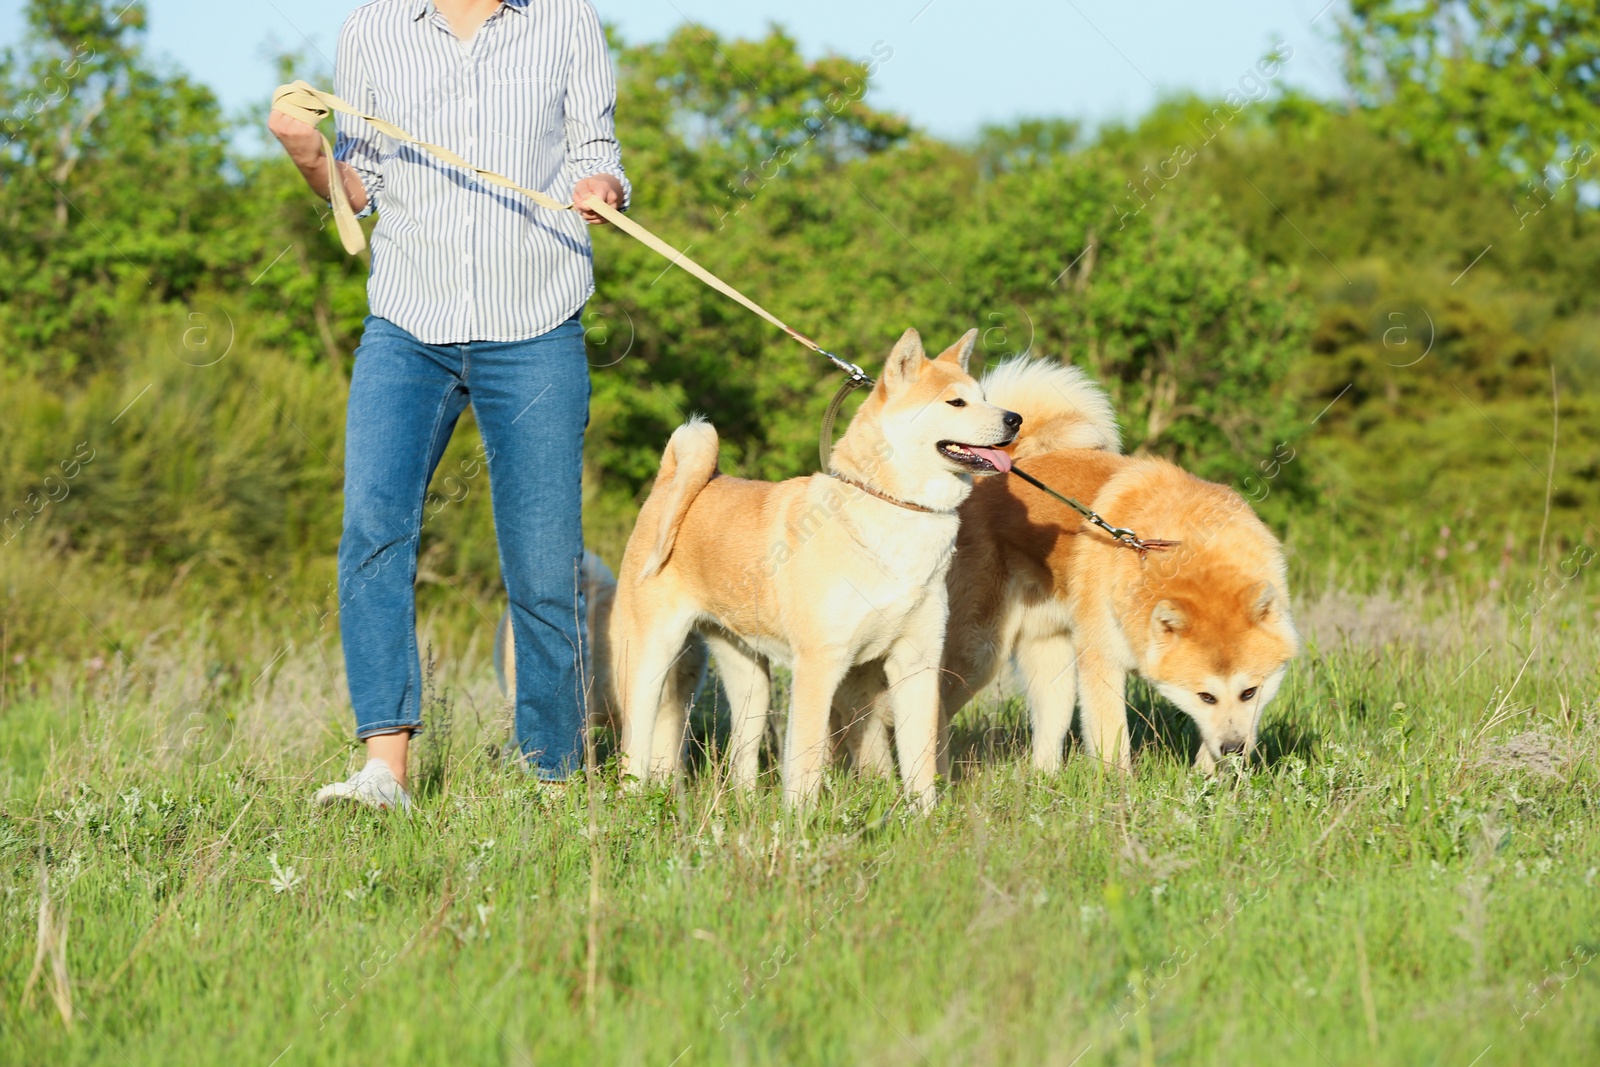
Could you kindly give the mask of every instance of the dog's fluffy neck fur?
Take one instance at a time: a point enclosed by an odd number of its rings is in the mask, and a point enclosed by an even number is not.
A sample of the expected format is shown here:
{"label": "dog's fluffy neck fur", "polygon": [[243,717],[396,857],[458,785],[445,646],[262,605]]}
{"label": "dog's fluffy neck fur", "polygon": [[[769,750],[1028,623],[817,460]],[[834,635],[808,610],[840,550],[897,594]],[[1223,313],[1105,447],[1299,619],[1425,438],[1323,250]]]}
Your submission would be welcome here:
{"label": "dog's fluffy neck fur", "polygon": [[874,405],[881,410],[885,403],[885,386],[880,382],[851,422],[830,457],[830,469],[847,479],[869,486],[887,496],[943,514],[953,514],[972,490],[972,475],[946,469],[917,478],[891,461],[894,449],[885,436],[879,419],[862,417]]}

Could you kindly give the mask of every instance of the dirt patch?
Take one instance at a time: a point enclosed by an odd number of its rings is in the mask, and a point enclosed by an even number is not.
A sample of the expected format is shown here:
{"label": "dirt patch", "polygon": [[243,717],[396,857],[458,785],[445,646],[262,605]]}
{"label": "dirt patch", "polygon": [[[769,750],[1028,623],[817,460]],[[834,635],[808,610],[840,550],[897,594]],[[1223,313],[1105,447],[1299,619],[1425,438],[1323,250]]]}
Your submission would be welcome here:
{"label": "dirt patch", "polygon": [[1543,731],[1526,731],[1494,745],[1475,760],[1478,766],[1499,771],[1522,771],[1539,777],[1562,778],[1562,770],[1569,758],[1558,739]]}
{"label": "dirt patch", "polygon": [[1420,590],[1360,594],[1338,589],[1329,589],[1296,605],[1296,621],[1302,632],[1322,646],[1377,650],[1409,645],[1430,653],[1449,653],[1486,640],[1490,636],[1505,633],[1504,611],[1496,605],[1479,601],[1438,603],[1427,600]]}

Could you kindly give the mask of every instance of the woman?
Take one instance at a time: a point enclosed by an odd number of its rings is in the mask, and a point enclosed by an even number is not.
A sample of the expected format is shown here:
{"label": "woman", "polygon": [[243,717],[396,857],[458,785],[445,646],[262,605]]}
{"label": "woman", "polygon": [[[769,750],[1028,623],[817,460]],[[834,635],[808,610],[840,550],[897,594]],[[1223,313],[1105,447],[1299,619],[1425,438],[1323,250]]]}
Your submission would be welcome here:
{"label": "woman", "polygon": [[[421,726],[421,674],[415,638],[415,571],[426,487],[461,413],[470,402],[483,438],[503,576],[509,594],[519,677],[515,722],[519,751],[538,778],[559,782],[581,764],[583,719],[580,480],[590,383],[579,315],[593,289],[592,254],[584,225],[604,222],[594,212],[552,212],[376,132],[359,119],[339,114],[335,160],[350,201],[360,216],[377,211],[368,291],[370,311],[355,361],[347,414],[344,529],[339,554],[341,633],[358,737],[366,742],[368,761],[361,771],[316,793],[319,804],[344,800],[384,808],[409,808],[405,769],[410,738]],[[631,195],[614,130],[615,86],[603,30],[589,0],[372,0],[352,13],[340,33],[335,78],[337,96],[521,185],[581,203],[594,196],[623,211]],[[274,111],[268,124],[317,195],[329,196],[324,140],[313,127]]]}

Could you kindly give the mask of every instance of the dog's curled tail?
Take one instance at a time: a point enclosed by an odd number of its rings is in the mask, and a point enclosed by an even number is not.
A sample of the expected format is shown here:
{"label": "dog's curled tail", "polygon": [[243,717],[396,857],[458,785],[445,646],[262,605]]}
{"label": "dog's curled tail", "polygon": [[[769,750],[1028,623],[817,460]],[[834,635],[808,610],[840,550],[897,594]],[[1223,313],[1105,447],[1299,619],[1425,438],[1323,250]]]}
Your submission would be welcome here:
{"label": "dog's curled tail", "polygon": [[710,423],[697,415],[675,430],[664,452],[657,480],[645,507],[655,512],[657,524],[654,546],[641,571],[641,578],[647,578],[659,572],[671,554],[678,531],[695,497],[716,473],[719,445],[717,433]]}
{"label": "dog's curled tail", "polygon": [[1013,454],[1018,460],[1049,452],[1073,449],[1096,449],[1120,453],[1120,436],[1112,406],[1104,390],[1077,367],[1050,359],[1023,356],[1011,358],[984,375],[981,383],[987,400],[1024,416]]}

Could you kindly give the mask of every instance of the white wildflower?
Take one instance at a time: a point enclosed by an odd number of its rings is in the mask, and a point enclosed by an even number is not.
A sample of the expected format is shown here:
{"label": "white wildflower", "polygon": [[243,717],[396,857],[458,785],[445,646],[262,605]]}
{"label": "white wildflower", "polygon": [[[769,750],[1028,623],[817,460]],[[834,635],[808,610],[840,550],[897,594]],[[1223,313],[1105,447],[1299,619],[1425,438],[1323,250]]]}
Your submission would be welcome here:
{"label": "white wildflower", "polygon": [[274,893],[283,893],[293,890],[304,882],[304,877],[296,872],[294,866],[280,867],[276,853],[269,855],[269,863],[272,869],[273,873],[270,883]]}

